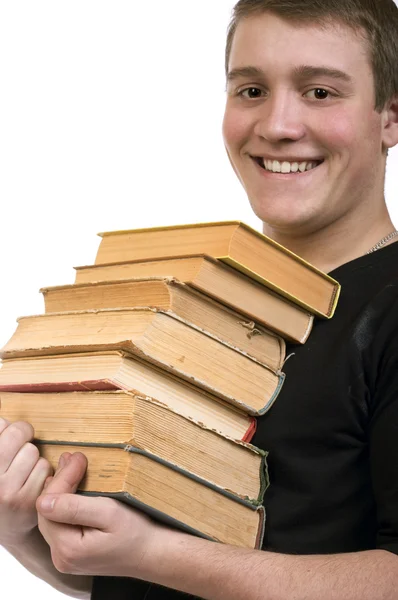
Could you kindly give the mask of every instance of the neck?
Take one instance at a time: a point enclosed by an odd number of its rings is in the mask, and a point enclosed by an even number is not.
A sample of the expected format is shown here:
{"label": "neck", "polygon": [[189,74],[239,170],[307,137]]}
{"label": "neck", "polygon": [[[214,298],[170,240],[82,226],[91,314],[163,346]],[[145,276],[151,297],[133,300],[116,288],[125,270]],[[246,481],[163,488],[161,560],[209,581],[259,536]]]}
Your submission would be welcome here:
{"label": "neck", "polygon": [[[347,218],[341,223],[336,222],[321,229],[309,232],[288,232],[279,230],[264,222],[263,233],[298,255],[324,272],[327,273],[342,265],[363,255],[383,238],[392,232],[395,228],[386,208],[378,217],[370,223],[357,221],[352,223]],[[397,237],[384,244],[386,246],[397,241]]]}

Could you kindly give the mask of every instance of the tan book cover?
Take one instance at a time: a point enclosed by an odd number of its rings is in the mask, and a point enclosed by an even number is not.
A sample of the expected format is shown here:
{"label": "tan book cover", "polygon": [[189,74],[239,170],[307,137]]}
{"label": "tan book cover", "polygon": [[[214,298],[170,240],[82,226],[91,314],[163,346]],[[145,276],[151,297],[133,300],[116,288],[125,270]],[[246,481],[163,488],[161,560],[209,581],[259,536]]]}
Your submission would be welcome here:
{"label": "tan book cover", "polygon": [[329,318],[333,316],[340,291],[339,283],[309,263],[271,239],[239,221],[205,223],[101,233],[101,240],[95,263],[101,264],[197,254],[208,254],[223,261],[301,306],[319,316]]}

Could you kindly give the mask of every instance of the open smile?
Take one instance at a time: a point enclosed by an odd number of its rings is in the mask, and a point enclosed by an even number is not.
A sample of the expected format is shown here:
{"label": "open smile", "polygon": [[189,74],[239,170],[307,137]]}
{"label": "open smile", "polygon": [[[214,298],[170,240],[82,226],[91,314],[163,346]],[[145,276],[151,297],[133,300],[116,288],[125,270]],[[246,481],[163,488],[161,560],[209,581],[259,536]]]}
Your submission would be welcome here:
{"label": "open smile", "polygon": [[250,157],[264,172],[270,176],[291,176],[295,175],[296,177],[305,175],[310,171],[314,170],[324,162],[324,159],[316,160],[307,160],[287,161],[269,160],[262,157],[250,156]]}

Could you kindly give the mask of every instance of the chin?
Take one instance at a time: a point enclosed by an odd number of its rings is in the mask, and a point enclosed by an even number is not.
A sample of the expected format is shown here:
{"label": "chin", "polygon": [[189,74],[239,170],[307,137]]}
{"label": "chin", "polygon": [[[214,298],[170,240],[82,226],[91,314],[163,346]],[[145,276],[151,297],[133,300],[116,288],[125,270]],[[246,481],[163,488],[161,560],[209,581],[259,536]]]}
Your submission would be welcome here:
{"label": "chin", "polygon": [[307,230],[311,229],[311,225],[314,226],[314,219],[307,216],[309,215],[299,214],[295,211],[285,211],[287,212],[265,210],[260,207],[256,207],[252,205],[252,208],[257,217],[264,223],[270,226],[274,230],[286,233],[296,233],[301,230]]}
{"label": "chin", "polygon": [[317,208],[311,203],[306,202],[305,204],[297,198],[292,202],[290,198],[270,202],[263,199],[249,199],[253,211],[260,220],[276,231],[287,234],[308,233],[318,228],[322,227],[322,223],[326,211],[319,206]]}

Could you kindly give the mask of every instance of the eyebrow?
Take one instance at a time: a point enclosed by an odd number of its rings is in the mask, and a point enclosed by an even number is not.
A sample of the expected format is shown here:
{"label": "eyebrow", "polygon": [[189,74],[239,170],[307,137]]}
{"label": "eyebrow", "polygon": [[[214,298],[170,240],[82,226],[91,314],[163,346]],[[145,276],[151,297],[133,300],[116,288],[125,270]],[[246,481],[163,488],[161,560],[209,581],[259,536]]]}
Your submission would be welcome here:
{"label": "eyebrow", "polygon": [[233,69],[227,73],[227,82],[233,81],[239,78],[250,77],[264,77],[264,72],[256,67],[248,66],[247,67],[237,68]]}
{"label": "eyebrow", "polygon": [[[293,76],[296,80],[313,78],[314,77],[327,77],[347,83],[352,84],[354,83],[353,78],[345,72],[338,69],[322,66],[301,65],[293,68]],[[227,74],[227,82],[233,81],[239,78],[246,78],[250,77],[259,78],[264,78],[264,72],[259,68],[252,66],[233,69]]]}
{"label": "eyebrow", "polygon": [[293,68],[293,73],[294,77],[298,79],[306,79],[314,77],[328,77],[337,80],[341,80],[347,83],[352,84],[354,81],[352,77],[345,72],[338,69],[328,67],[324,66],[315,66],[304,65]]}

